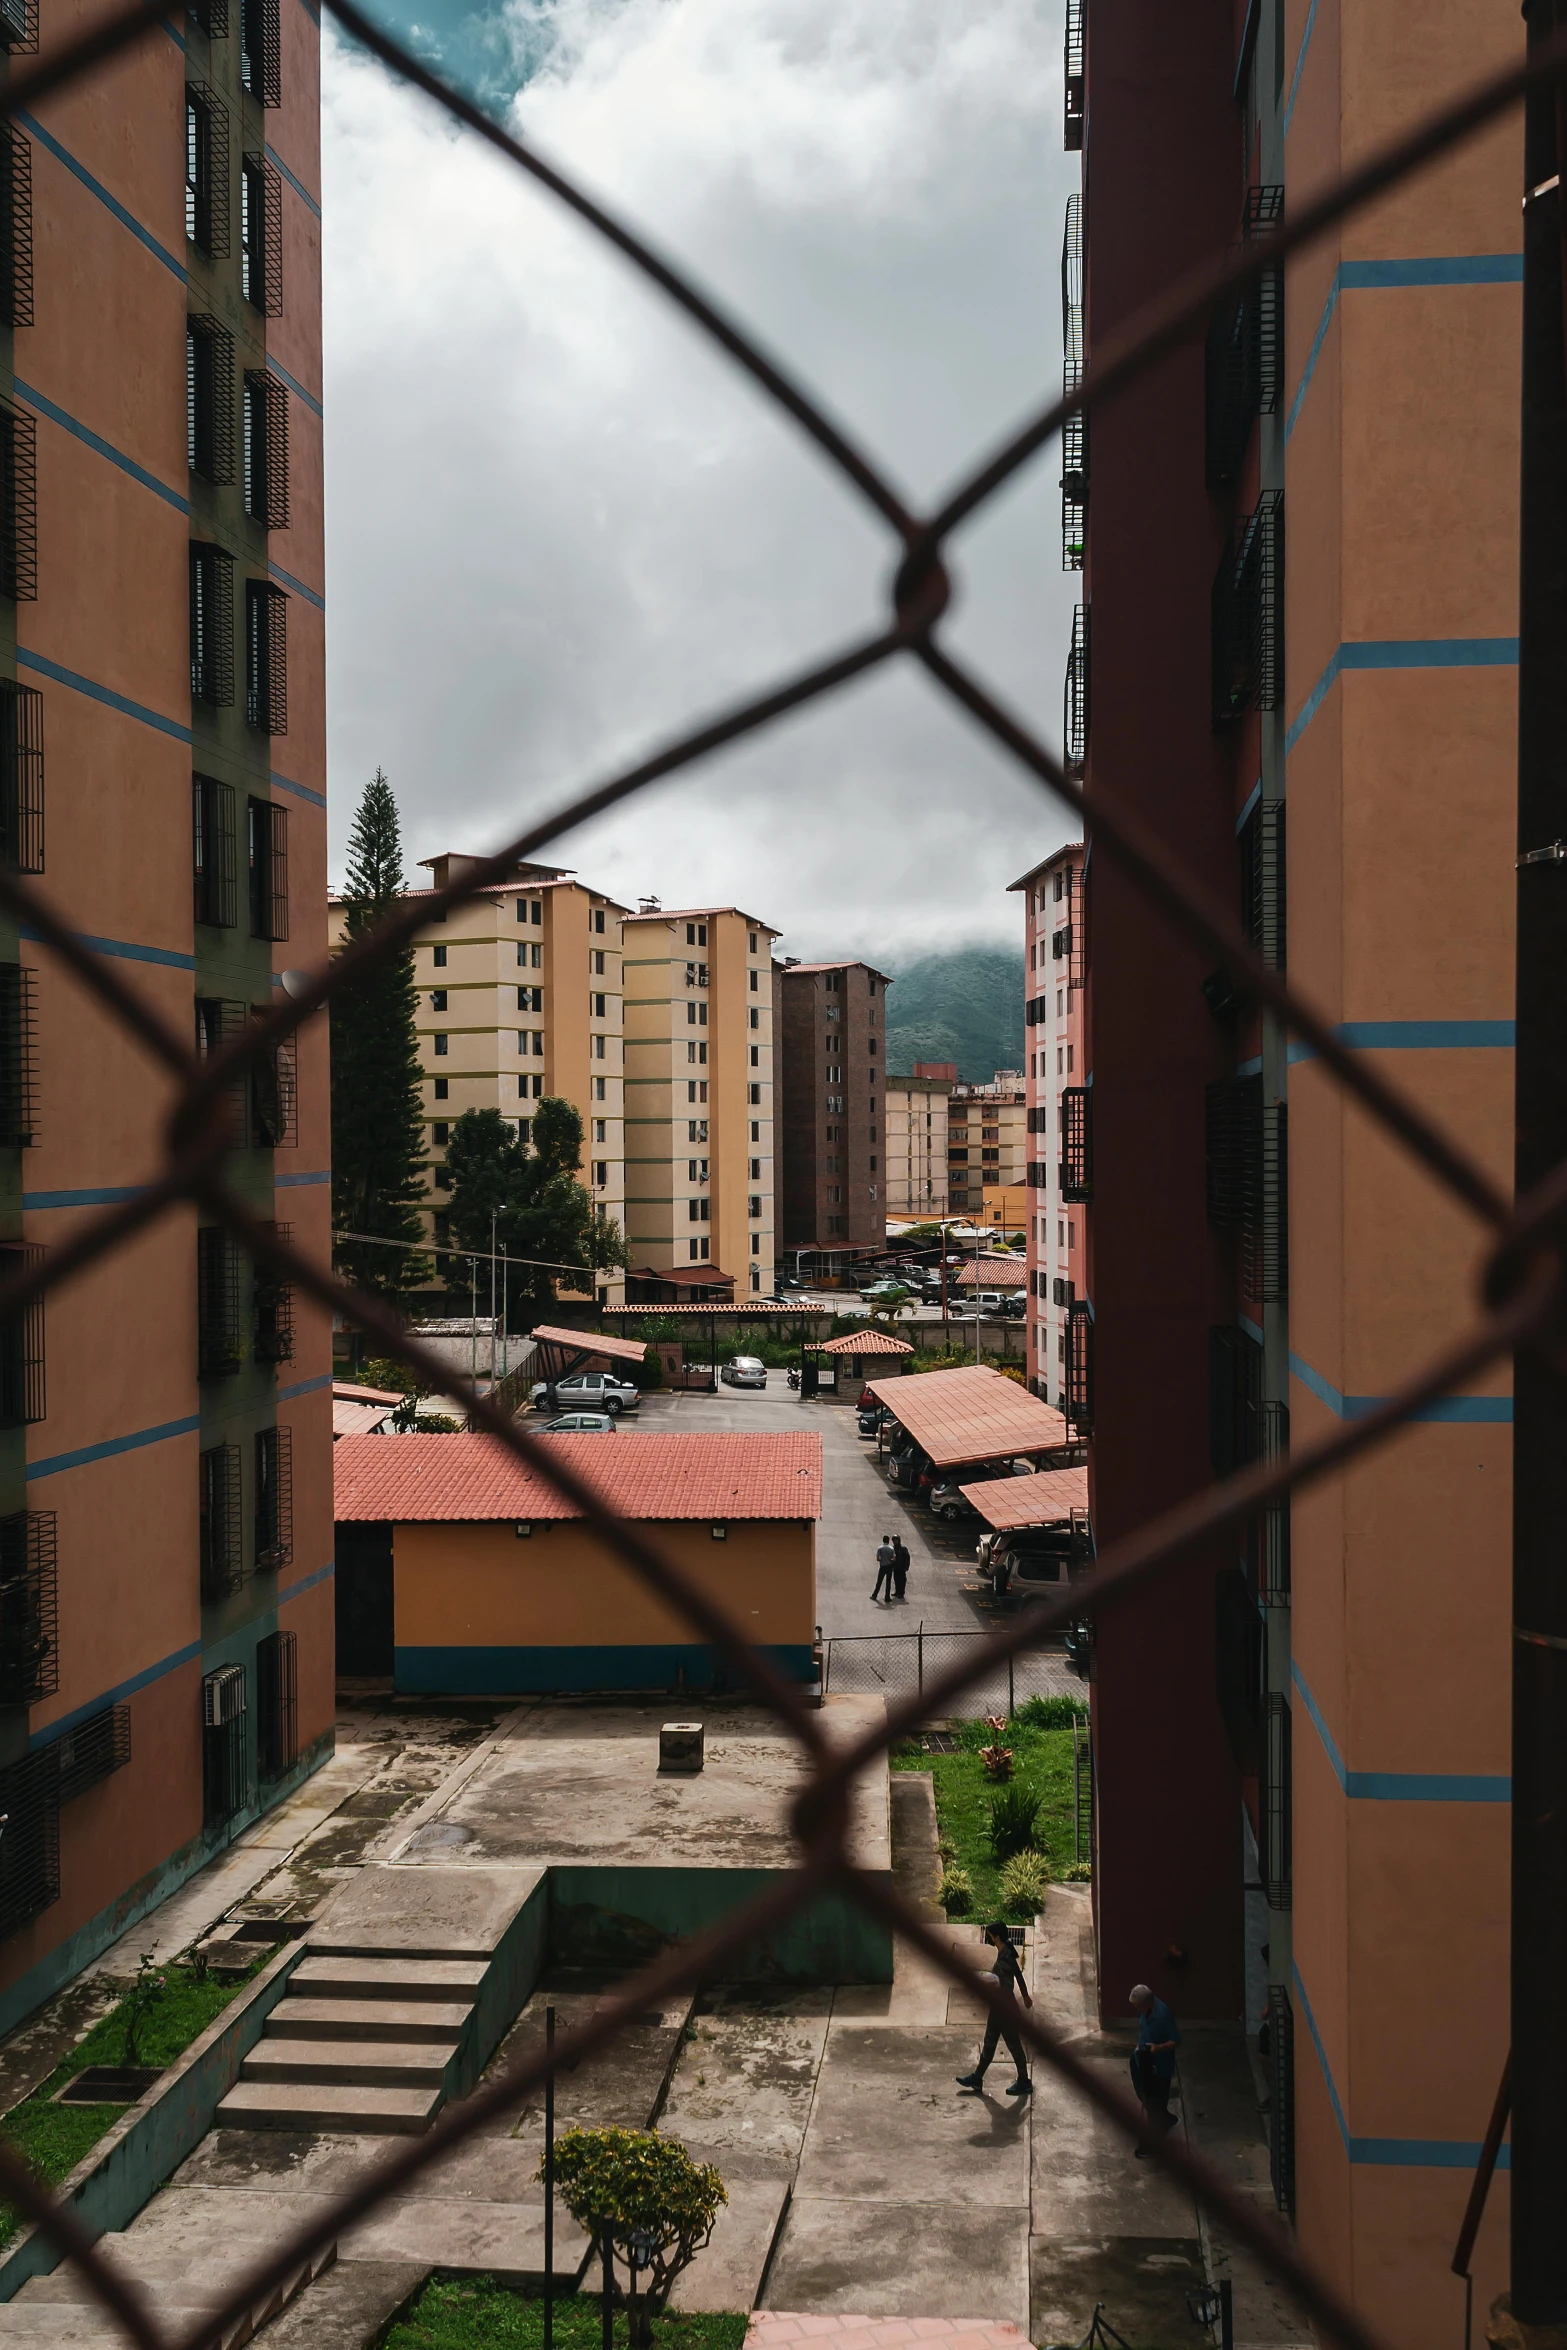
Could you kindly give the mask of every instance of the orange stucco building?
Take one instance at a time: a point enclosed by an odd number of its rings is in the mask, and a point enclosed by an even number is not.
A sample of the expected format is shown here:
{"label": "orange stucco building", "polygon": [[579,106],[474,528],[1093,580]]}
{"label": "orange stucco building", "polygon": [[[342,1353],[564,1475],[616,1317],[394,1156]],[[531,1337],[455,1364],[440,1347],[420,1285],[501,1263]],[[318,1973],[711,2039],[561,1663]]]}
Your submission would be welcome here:
{"label": "orange stucco building", "polygon": [[[19,118],[8,135],[10,248],[0,257],[0,420],[18,482],[0,563],[0,846],[180,1033],[209,1049],[270,1001],[283,967],[315,958],[326,897],[317,20],[300,0],[213,1],[156,27],[128,56]],[[165,1218],[4,1334],[0,1400],[0,2028],[23,2014],[325,1757],[333,1715],[329,1329],[185,1209]],[[0,1209],[5,1254],[58,1248],[102,1206],[131,1196],[159,1164],[170,1091],[160,1071],[47,952],[10,924],[0,942]],[[320,1021],[233,1097],[232,1181],[253,1209],[326,1258],[329,1203],[325,1030]],[[45,15],[45,47],[86,21],[70,6]]]}

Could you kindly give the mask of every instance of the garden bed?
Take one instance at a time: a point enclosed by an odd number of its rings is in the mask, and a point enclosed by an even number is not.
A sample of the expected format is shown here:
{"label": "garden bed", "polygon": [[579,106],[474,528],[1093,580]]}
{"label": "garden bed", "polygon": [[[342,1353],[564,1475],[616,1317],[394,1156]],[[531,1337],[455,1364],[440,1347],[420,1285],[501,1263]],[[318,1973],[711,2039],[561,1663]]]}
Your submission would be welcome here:
{"label": "garden bed", "polygon": [[[991,1846],[992,1807],[1008,1786],[1041,1797],[1030,1843],[1044,1858],[1050,1880],[1065,1880],[1078,1864],[1074,1836],[1074,1719],[1086,1719],[1086,1708],[1070,1697],[1030,1699],[999,1733],[985,1720],[950,1723],[957,1750],[931,1753],[917,1740],[905,1742],[891,1754],[892,1769],[929,1771],[933,1778],[939,1838],[946,1872],[962,1871],[972,1891],[968,1904],[948,1900],[949,1915],[978,1918],[1033,1915],[1037,1902],[1005,1899],[1000,1888],[1004,1864]],[[1003,1782],[989,1775],[979,1750],[996,1744],[1012,1749],[1011,1777]]]}
{"label": "garden bed", "polygon": [[[501,2286],[486,2277],[431,2280],[383,2338],[383,2350],[543,2350],[543,2297]],[[671,2310],[652,2321],[657,2350],[741,2350],[749,2323],[747,2313],[686,2313]],[[554,2299],[552,2333],[557,2350],[601,2350],[603,2305],[597,2295],[569,2294]],[[622,2350],[627,2340],[626,2312],[620,2307],[614,2314],[614,2341]]]}

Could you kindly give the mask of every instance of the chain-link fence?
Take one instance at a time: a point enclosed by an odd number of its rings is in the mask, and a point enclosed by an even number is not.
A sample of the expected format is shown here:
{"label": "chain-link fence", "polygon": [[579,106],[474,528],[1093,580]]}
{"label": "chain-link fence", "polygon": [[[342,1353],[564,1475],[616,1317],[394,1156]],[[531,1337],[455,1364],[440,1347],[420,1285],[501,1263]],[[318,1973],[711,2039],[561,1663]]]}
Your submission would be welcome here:
{"label": "chain-link fence", "polygon": [[[1247,1524],[1266,1506],[1370,1454],[1416,1413],[1522,1346],[1548,1347],[1560,1302],[1559,1242],[1567,1216],[1567,1165],[1514,1204],[1457,1137],[1443,1130],[1285,982],[1169,848],[1100,783],[1089,796],[1018,716],[1003,707],[937,635],[950,597],[945,544],[1064,428],[1173,350],[1200,337],[1218,300],[1273,270],[1336,224],[1516,106],[1533,85],[1567,80],[1567,37],[1558,34],[1368,158],[1268,233],[1191,274],[1105,342],[1079,383],[973,470],[934,514],[911,513],[875,464],[774,357],[637,236],[432,73],[348,0],[324,0],[340,28],[554,195],[664,293],[786,413],[887,527],[897,563],[886,624],[744,704],[713,716],[469,867],[463,879],[390,916],[257,1022],[201,1059],[117,964],[94,954],[37,883],[0,869],[0,903],[53,952],[180,1088],[163,1174],[132,1201],[108,1209],[0,1290],[0,1315],[17,1315],[186,1201],[221,1221],[263,1267],[299,1286],[440,1388],[451,1376],[379,1300],[351,1291],[256,1218],[227,1181],[227,1090],[352,978],[593,815],[894,659],[910,659],[1089,829],[1095,848],[1309,1047],[1367,1114],[1489,1231],[1495,1242],[1477,1317],[1376,1409],[1283,1460],[1265,1462],[1187,1501],[1102,1554],[1090,1582],[951,1652],[889,1698],[884,1724],[847,1748],[833,1746],[803,1696],[643,1528],[616,1520],[585,1481],[504,1412],[475,1395],[470,1416],[568,1499],[628,1568],[665,1599],[790,1730],[812,1770],[794,1809],[798,1871],[638,1973],[571,2036],[578,2064],[651,2006],[706,1979],[825,1890],[838,1888],[966,1989],[977,1982],[949,1945],[885,1883],[859,1876],[849,1857],[847,1783],[927,1719],[965,1710],[1076,1618],[1131,1604],[1197,1541]],[[555,2060],[542,2048],[442,2115],[428,2133],[399,2146],[195,2322],[182,2350],[228,2338],[283,2280],[547,2076]],[[1173,2135],[1145,2149],[1290,2287],[1325,2335],[1356,2350],[1373,2350],[1374,2332],[1268,2217]],[[143,2350],[172,2350],[135,2287],[94,2252],[89,2228],[0,2141],[0,2191],[59,2247]],[[0,113],[8,120],[162,29],[164,0],[142,0],[13,73]],[[1138,2110],[1032,2011],[1019,2027],[1039,2056],[1128,2136],[1141,2135]]]}
{"label": "chain-link fence", "polygon": [[1060,1652],[998,1649],[994,1632],[926,1630],[922,1625],[907,1633],[837,1637],[823,1642],[822,1694],[869,1694],[923,1697],[928,1676],[934,1686],[954,1669],[962,1674],[962,1708],[972,1714],[1009,1715],[1033,1696],[1084,1696],[1083,1682]]}

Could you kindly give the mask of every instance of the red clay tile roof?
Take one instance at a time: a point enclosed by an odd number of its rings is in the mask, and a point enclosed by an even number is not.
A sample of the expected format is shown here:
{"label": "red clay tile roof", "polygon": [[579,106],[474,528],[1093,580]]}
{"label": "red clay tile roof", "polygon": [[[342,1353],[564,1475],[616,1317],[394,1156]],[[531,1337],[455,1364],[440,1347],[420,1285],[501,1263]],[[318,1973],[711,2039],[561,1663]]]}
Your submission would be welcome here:
{"label": "red clay tile roof", "polygon": [[1064,1448],[1073,1441],[1063,1414],[1029,1393],[1022,1385],[985,1366],[970,1366],[916,1376],[902,1376],[867,1383],[867,1392],[882,1400],[937,1467],[955,1467],[964,1463]]}
{"label": "red clay tile roof", "polygon": [[657,1281],[676,1285],[733,1284],[733,1278],[712,1262],[703,1261],[663,1268],[648,1265],[628,1267],[628,1278]]}
{"label": "red clay tile roof", "polygon": [[860,1332],[847,1333],[807,1350],[835,1356],[910,1355],[915,1351],[912,1345],[879,1330],[868,1328]]}
{"label": "red clay tile roof", "polygon": [[334,1380],[332,1390],[334,1399],[341,1399],[357,1403],[382,1403],[394,1406],[404,1400],[402,1391],[390,1391],[377,1388]]}
{"label": "red clay tile roof", "polygon": [[[822,1439],[816,1432],[679,1434],[617,1432],[544,1435],[539,1440],[593,1486],[609,1507],[633,1520],[815,1520],[822,1508]],[[487,1434],[429,1434],[345,1437],[333,1450],[336,1521],[434,1522],[573,1519],[581,1513]]]}
{"label": "red clay tile roof", "polygon": [[580,1350],[612,1360],[642,1361],[646,1353],[645,1342],[604,1335],[596,1331],[541,1325],[535,1327],[531,1334],[536,1343],[557,1345],[574,1351]]}
{"label": "red clay tile roof", "polygon": [[978,1287],[1000,1290],[1025,1288],[1027,1283],[1027,1268],[1024,1260],[1013,1257],[981,1257],[976,1268],[974,1260],[966,1260],[958,1269],[955,1277],[957,1285],[970,1288]]}
{"label": "red clay tile roof", "polygon": [[1073,1510],[1086,1511],[1089,1506],[1087,1468],[1078,1467],[1039,1473],[1029,1477],[1003,1477],[959,1487],[961,1491],[992,1528],[1011,1530],[1050,1524],[1068,1518]]}

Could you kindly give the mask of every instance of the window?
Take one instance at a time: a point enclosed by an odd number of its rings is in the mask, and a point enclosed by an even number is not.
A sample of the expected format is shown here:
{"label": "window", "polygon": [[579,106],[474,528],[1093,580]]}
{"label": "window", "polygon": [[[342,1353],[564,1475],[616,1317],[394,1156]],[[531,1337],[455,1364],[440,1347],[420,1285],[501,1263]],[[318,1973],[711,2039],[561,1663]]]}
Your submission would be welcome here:
{"label": "window", "polygon": [[607,1017],[607,999],[605,993],[592,993],[590,1000],[590,1017],[602,1019]]}
{"label": "window", "polygon": [[246,1674],[243,1665],[230,1665],[202,1677],[204,1825],[210,1829],[221,1827],[245,1807],[249,1797],[246,1720]]}
{"label": "window", "polygon": [[297,1635],[290,1631],[275,1631],[259,1640],[256,1653],[258,1706],[257,1743],[258,1773],[262,1782],[271,1782],[285,1775],[298,1758],[297,1711]]}
{"label": "window", "polygon": [[228,707],[234,699],[233,629],[234,625],[233,560],[226,550],[210,543],[194,542],[190,548],[191,698],[210,707]]}
{"label": "window", "polygon": [[1251,514],[1239,518],[1214,580],[1211,599],[1212,723],[1216,730],[1247,709],[1270,710],[1279,705],[1282,680],[1282,581],[1284,528],[1281,491],[1267,491]]}
{"label": "window", "polygon": [[433,1039],[433,1049],[436,1057],[449,1057],[449,1035],[442,1033],[437,1033]]}
{"label": "window", "polygon": [[532,1099],[542,1098],[544,1081],[541,1073],[535,1073],[520,1080],[520,1085]]}
{"label": "window", "polygon": [[699,1081],[697,1089],[697,1099],[704,1104],[708,1101],[708,1081]]}
{"label": "window", "polygon": [[[761,1104],[761,1084],[753,1083],[748,1086],[748,1101],[753,1107]],[[754,1127],[757,1122],[752,1122]],[[753,1139],[757,1138],[753,1133]]]}
{"label": "window", "polygon": [[32,873],[44,871],[44,804],[43,705],[41,691],[0,679],[0,860],[15,870]]}
{"label": "window", "polygon": [[250,577],[245,583],[246,722],[270,738],[287,734],[286,594],[271,581]]}
{"label": "window", "polygon": [[186,87],[186,231],[188,240],[213,259],[227,258],[229,250],[230,212],[229,206],[228,111],[206,84],[191,84]]}
{"label": "window", "polygon": [[248,874],[250,931],[254,938],[282,941],[289,937],[288,812],[282,805],[252,797],[248,804]]}
{"label": "window", "polygon": [[607,1058],[607,1040],[603,1033],[594,1033],[592,1037],[592,1057],[602,1059]]}
{"label": "window", "polygon": [[525,1147],[529,1144],[531,1135],[531,1118],[520,1118],[517,1123],[517,1130],[519,1139]]}
{"label": "window", "polygon": [[243,483],[245,512],[270,530],[283,530],[289,526],[288,439],[287,395],[281,381],[264,369],[245,371],[243,398]]}
{"label": "window", "polygon": [[240,76],[243,87],[267,109],[281,105],[280,17],[279,0],[240,0]]}
{"label": "window", "polygon": [[748,934],[748,952],[753,955],[759,952],[758,932],[751,930]]}
{"label": "window", "polygon": [[686,942],[691,945],[705,946],[707,942],[707,923],[686,923]]}
{"label": "window", "polygon": [[595,1142],[602,1144],[607,1140],[607,1119],[596,1118],[593,1122]]}
{"label": "window", "polygon": [[759,973],[753,968],[748,975],[748,985],[752,992],[757,991],[759,986]]}
{"label": "window", "polygon": [[443,988],[431,991],[431,1009],[437,1012],[443,1012],[447,1010],[448,1000],[448,991]]}
{"label": "window", "polygon": [[187,317],[187,468],[213,484],[231,484],[235,477],[234,407],[234,337],[216,318],[201,313]]}
{"label": "window", "polygon": [[699,1242],[693,1238],[689,1243],[689,1256],[691,1261],[698,1261],[699,1255]]}
{"label": "window", "polygon": [[751,1180],[759,1180],[761,1176],[761,1161],[759,1157],[751,1157],[748,1164],[748,1169]]}
{"label": "window", "polygon": [[[251,1099],[251,1140],[255,1147],[267,1149],[291,1147],[298,1142],[295,1039],[291,1034],[255,1057],[248,1068]],[[251,1007],[252,1019],[262,1019],[271,1011],[269,1004]]]}
{"label": "window", "polygon": [[592,1165],[593,1170],[592,1179],[594,1186],[601,1188],[605,1187],[608,1181],[607,1162],[603,1160],[593,1160]]}
{"label": "window", "polygon": [[31,968],[0,962],[0,1145],[26,1147],[38,1139],[35,1086],[36,974]]}
{"label": "window", "polygon": [[242,1367],[243,1355],[240,1302],[240,1252],[237,1244],[222,1226],[210,1226],[197,1231],[197,1283],[198,1377],[205,1380],[233,1375]]}
{"label": "window", "polygon": [[754,1068],[759,1067],[760,1063],[760,1052],[758,1046],[753,1045],[749,1049],[749,1065]]}
{"label": "window", "polygon": [[517,988],[517,1008],[527,1011],[543,1012],[543,991],[541,987],[524,985]]}
{"label": "window", "polygon": [[292,1563],[292,1480],[291,1429],[285,1426],[260,1430],[254,1436],[254,1552],[257,1569],[274,1570]]}
{"label": "window", "polygon": [[748,1217],[753,1220],[759,1220],[763,1212],[763,1204],[760,1195],[750,1195],[748,1199]]}
{"label": "window", "polygon": [[519,967],[538,969],[542,967],[542,945],[537,942],[517,942],[517,962]]}
{"label": "window", "polygon": [[195,921],[217,927],[234,927],[237,917],[235,858],[235,792],[230,784],[197,774],[193,778],[193,876]]}
{"label": "window", "polygon": [[750,1121],[750,1139],[755,1142],[760,1140],[760,1121]]}
{"label": "window", "polygon": [[199,1550],[201,1597],[210,1601],[228,1596],[238,1589],[243,1576],[241,1525],[240,1449],[238,1444],[219,1444],[202,1451],[198,1457],[199,1497]]}
{"label": "window", "polygon": [[749,1027],[754,1030],[759,1029],[760,1023],[760,1014],[759,1007],[753,1006],[749,1008]]}
{"label": "window", "polygon": [[[42,1299],[38,1299],[0,1324],[0,1426],[15,1427],[35,1423],[45,1418],[44,1348],[44,1319]],[[0,1282],[15,1279],[41,1261],[44,1252],[36,1246],[0,1245]]]}
{"label": "window", "polygon": [[438,968],[445,968],[447,964],[447,948],[445,944],[436,944],[432,950],[432,957],[433,965]]}
{"label": "window", "polygon": [[19,1511],[0,1519],[0,1704],[25,1704],[56,1693],[58,1686],[57,1596],[57,1531],[54,1511]]}
{"label": "window", "polygon": [[597,1076],[592,1079],[592,1099],[603,1102],[607,1097],[607,1086],[606,1079],[601,1076]]}
{"label": "window", "polygon": [[[594,909],[592,915],[592,930],[594,934],[604,935],[606,931],[606,915],[604,909]],[[604,968],[602,954],[598,954],[595,961],[595,968],[601,972]]]}
{"label": "window", "polygon": [[[7,123],[0,132],[0,324],[19,327],[33,324],[33,245],[30,141],[15,123]],[[0,39],[5,21],[5,8],[0,6]]]}
{"label": "window", "polygon": [[516,918],[519,923],[530,923],[534,926],[542,926],[542,901],[519,898],[516,901]]}
{"label": "window", "polygon": [[604,950],[591,950],[590,959],[590,967],[592,975],[599,976],[605,975],[606,967],[606,958]]}
{"label": "window", "polygon": [[[252,1349],[256,1362],[274,1365],[293,1360],[293,1286],[261,1263],[254,1263],[252,1279]],[[291,1245],[294,1234],[290,1224],[273,1222],[267,1228],[280,1245]]]}
{"label": "window", "polygon": [[246,302],[263,316],[274,317],[283,314],[282,229],[282,184],[280,172],[261,154],[244,154],[241,163],[241,289]]}
{"label": "window", "polygon": [[433,1098],[438,1101],[443,1101],[449,1099],[449,1080],[444,1077],[437,1077],[433,1082]]}

